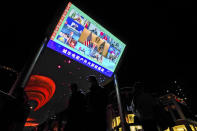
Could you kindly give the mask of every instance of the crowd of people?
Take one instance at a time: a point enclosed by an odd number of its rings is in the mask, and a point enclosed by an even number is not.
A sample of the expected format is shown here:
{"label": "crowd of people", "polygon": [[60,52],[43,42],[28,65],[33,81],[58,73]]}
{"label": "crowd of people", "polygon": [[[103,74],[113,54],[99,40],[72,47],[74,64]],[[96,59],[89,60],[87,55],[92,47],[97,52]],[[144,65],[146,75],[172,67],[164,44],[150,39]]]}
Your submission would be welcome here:
{"label": "crowd of people", "polygon": [[70,97],[69,102],[68,108],[58,114],[57,115],[58,120],[53,122],[50,127],[49,126],[48,122],[44,123],[38,127],[37,131],[48,131],[49,128],[54,131],[78,131],[76,130],[85,131],[105,131],[106,129],[106,116],[107,96],[103,87],[100,86],[95,76],[89,76],[87,81],[91,84],[89,94],[88,92],[85,96],[82,92],[79,91],[78,86],[76,83],[71,83],[70,87],[72,94]]}
{"label": "crowd of people", "polygon": [[[108,102],[107,94],[103,87],[100,86],[95,76],[88,76],[88,80],[91,85],[90,88],[90,92],[85,95],[79,91],[77,83],[71,83],[70,87],[72,94],[69,100],[69,105],[67,109],[57,115],[58,119],[50,124],[46,122],[39,126],[37,130],[40,131],[48,131],[50,127],[52,131],[78,131],[76,130],[85,131],[107,131],[106,116],[106,110]],[[139,121],[142,126],[144,131],[158,131],[158,125],[162,129],[167,129],[169,125],[167,121],[171,120],[165,112],[160,108],[158,103],[154,97],[148,93],[144,91],[144,85],[140,84],[136,84],[132,94],[132,111],[135,115]],[[156,116],[160,114],[160,117]],[[48,126],[51,125],[51,127]]]}

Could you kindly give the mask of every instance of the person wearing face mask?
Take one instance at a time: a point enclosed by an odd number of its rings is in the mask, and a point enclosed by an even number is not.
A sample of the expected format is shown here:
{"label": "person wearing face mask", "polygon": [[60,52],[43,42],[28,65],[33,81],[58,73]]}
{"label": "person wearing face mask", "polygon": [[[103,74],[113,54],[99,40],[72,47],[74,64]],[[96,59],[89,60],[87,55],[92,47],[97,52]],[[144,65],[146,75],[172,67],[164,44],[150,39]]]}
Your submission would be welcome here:
{"label": "person wearing face mask", "polygon": [[90,76],[88,77],[88,81],[90,84],[90,91],[87,95],[87,99],[88,117],[89,129],[87,130],[102,131],[106,130],[106,113],[107,99],[106,94],[104,88],[99,85],[95,76]]}

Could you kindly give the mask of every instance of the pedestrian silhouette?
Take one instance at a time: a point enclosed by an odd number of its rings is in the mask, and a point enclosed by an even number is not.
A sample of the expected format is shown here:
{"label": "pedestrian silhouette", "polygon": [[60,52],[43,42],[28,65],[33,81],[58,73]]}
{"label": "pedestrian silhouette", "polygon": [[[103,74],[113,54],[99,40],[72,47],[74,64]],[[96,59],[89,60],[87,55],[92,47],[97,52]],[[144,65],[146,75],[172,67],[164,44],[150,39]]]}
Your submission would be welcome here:
{"label": "pedestrian silhouette", "polygon": [[107,99],[106,94],[104,88],[101,87],[97,81],[96,77],[94,76],[90,76],[88,77],[88,81],[91,85],[90,87],[90,91],[87,95],[87,101],[88,117],[88,121],[87,119],[89,126],[88,131],[105,131],[106,129],[106,111]]}
{"label": "pedestrian silhouette", "polygon": [[85,130],[84,128],[85,128],[84,124],[85,110],[86,101],[85,103],[85,97],[79,90],[78,92],[78,87],[76,83],[72,83],[70,87],[72,94],[69,100],[69,105],[67,110],[68,114],[67,124],[65,128],[65,131],[70,131]]}
{"label": "pedestrian silhouette", "polygon": [[155,120],[154,107],[155,109],[156,104],[155,99],[148,93],[144,91],[144,88],[145,84],[141,82],[139,82],[135,84],[134,89],[134,94],[132,102],[133,104],[134,112],[136,116],[140,121],[144,130],[145,131],[158,131],[157,128],[157,124]]}

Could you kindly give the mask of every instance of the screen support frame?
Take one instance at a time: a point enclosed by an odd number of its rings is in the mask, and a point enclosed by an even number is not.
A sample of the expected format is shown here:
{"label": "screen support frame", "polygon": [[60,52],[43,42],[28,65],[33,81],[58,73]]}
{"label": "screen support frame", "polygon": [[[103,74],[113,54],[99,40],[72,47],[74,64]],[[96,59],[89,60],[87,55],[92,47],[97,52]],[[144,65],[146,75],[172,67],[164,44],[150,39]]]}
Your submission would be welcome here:
{"label": "screen support frame", "polygon": [[116,72],[113,76],[114,77],[114,81],[116,94],[118,106],[119,113],[121,122],[122,130],[125,131],[129,131],[129,130],[126,124],[125,115],[123,111],[123,108],[121,100],[120,92],[118,83],[117,78]]}
{"label": "screen support frame", "polygon": [[47,37],[45,37],[44,41],[42,43],[37,51],[37,52],[33,58],[30,58],[30,60],[28,60],[22,70],[19,74],[15,82],[9,91],[8,95],[15,96],[16,98],[19,97],[24,97],[22,96],[18,96],[21,94],[18,94],[18,90],[20,90],[20,88],[25,88],[26,85],[32,72],[35,65],[40,55],[43,51],[46,46],[46,45],[48,41]]}

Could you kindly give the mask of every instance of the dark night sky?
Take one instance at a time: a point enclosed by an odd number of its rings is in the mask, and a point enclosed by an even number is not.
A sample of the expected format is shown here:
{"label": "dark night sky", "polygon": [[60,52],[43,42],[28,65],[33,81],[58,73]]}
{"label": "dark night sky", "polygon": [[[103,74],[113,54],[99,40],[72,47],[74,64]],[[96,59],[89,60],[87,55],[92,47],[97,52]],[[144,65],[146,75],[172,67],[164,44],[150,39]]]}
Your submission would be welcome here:
{"label": "dark night sky", "polygon": [[[186,84],[188,91],[192,92],[196,91],[196,82],[197,80],[196,75],[197,71],[196,66],[196,37],[196,15],[194,14],[195,10],[192,6],[192,2],[188,1],[179,0],[172,2],[167,1],[158,3],[157,1],[126,1],[122,2],[116,1],[111,2],[106,0],[105,1],[81,0],[73,0],[73,3],[83,11],[102,25],[120,39],[127,44],[127,49],[118,73],[120,83],[128,83],[131,81],[143,79],[155,84],[155,88],[159,82],[160,83],[171,80],[179,80]],[[1,36],[0,59],[0,64],[9,66],[19,71],[21,70],[27,60],[33,55],[43,39],[45,35],[44,33],[54,16],[59,10],[60,5],[64,3],[64,0],[51,0],[53,1],[42,0],[42,2],[34,0],[36,1],[9,1],[0,3],[1,8]]]}

